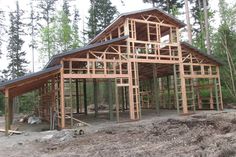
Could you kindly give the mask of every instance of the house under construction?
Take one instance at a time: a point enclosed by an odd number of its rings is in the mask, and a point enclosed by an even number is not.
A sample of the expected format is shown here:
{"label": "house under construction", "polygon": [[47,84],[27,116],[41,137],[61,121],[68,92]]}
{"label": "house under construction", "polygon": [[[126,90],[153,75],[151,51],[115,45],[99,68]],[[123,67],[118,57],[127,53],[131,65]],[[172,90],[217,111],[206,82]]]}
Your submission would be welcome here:
{"label": "house under construction", "polygon": [[[185,24],[163,11],[156,8],[151,8],[122,14],[84,47],[76,49],[53,56],[46,66],[42,71],[31,74],[12,80],[4,82],[0,84],[0,91],[5,94],[6,131],[9,129],[13,119],[13,98],[32,91],[36,91],[38,100],[38,113],[43,119],[52,120],[52,113],[56,113],[58,124],[61,128],[65,128],[68,124],[67,119],[70,119],[69,123],[73,124],[74,119],[73,114],[75,108],[73,104],[80,100],[78,109],[87,115],[88,107],[86,95],[86,85],[88,81],[93,82],[94,88],[94,109],[96,115],[98,110],[97,97],[97,84],[101,81],[110,84],[115,84],[115,88],[108,88],[108,94],[114,91],[115,95],[115,111],[118,122],[121,105],[121,101],[126,101],[126,106],[129,113],[130,120],[137,120],[141,118],[142,112],[141,108],[154,108],[158,113],[160,108],[175,108],[179,114],[188,114],[193,112],[197,109],[202,109],[204,101],[200,95],[201,90],[209,90],[208,109],[213,109],[222,110],[223,106],[219,70],[221,63],[217,60],[187,43],[180,41],[180,29],[186,26]],[[111,117],[113,112],[113,107],[112,98],[109,98],[109,110]],[[82,91],[78,92],[77,87],[82,87]]]}

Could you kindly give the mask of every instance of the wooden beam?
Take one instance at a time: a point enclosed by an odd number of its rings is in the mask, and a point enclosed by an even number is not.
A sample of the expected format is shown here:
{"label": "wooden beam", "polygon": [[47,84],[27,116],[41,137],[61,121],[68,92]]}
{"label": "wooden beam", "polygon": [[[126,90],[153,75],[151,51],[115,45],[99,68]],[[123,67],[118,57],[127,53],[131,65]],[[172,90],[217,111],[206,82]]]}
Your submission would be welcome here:
{"label": "wooden beam", "polygon": [[70,77],[69,81],[69,85],[70,91],[69,90],[70,98],[70,116],[71,118],[70,117],[71,121],[71,128],[73,128],[73,97],[72,93],[73,89],[72,83],[72,79]]}
{"label": "wooden beam", "polygon": [[61,128],[65,128],[65,106],[64,91],[64,64],[62,60],[61,62],[62,68],[60,70],[60,99],[61,97],[60,102],[60,107],[61,109],[60,108],[61,116]]}
{"label": "wooden beam", "polygon": [[154,102],[156,109],[156,113],[159,114],[160,114],[160,110],[159,97],[159,91],[160,93],[159,88],[158,84],[159,86],[157,79],[157,65],[155,64],[153,64],[153,90],[154,98]]}
{"label": "wooden beam", "polygon": [[168,101],[167,99],[168,108],[171,109],[171,103],[170,90],[170,85],[171,83],[170,76],[167,76],[167,97]]}
{"label": "wooden beam", "polygon": [[119,87],[117,85],[117,81],[114,82],[116,82],[115,85],[115,93],[116,107],[116,118],[118,123],[120,121],[119,116],[119,107],[120,109],[119,105],[120,107],[119,102],[119,98],[118,89]]}
{"label": "wooden beam", "polygon": [[181,87],[182,100],[182,104],[183,114],[187,114],[188,112],[187,100],[186,89],[186,85],[184,75],[184,69],[183,64],[180,63],[179,66],[180,73]]}
{"label": "wooden beam", "polygon": [[93,85],[94,91],[93,89],[94,93],[94,105],[95,117],[98,117],[98,91],[97,87],[98,89],[97,80],[95,79],[93,79]]}
{"label": "wooden beam", "polygon": [[112,80],[110,79],[108,79],[107,88],[108,93],[108,97],[109,111],[109,119],[112,120],[113,120],[113,106],[112,91]]}
{"label": "wooden beam", "polygon": [[[9,125],[11,126],[13,122],[13,116],[14,118],[13,111],[13,97],[10,97],[10,95],[8,96],[9,98],[8,99],[9,103],[8,101],[9,105]],[[19,110],[20,105],[19,107],[20,104],[18,104],[17,108],[18,107]],[[18,112],[20,111],[16,111]]]}
{"label": "wooden beam", "polygon": [[125,112],[125,103],[124,92],[124,88],[126,87],[121,87],[121,93],[122,97],[121,95],[122,99],[122,112]]}
{"label": "wooden beam", "polygon": [[215,78],[214,80],[215,94],[216,103],[216,107],[218,111],[220,110],[219,103],[219,93],[217,85],[217,81]]}
{"label": "wooden beam", "polygon": [[175,98],[177,111],[178,115],[180,113],[179,110],[179,101],[178,86],[177,75],[176,64],[173,65],[174,77],[174,85],[175,91],[174,89],[175,94]]}
{"label": "wooden beam", "polygon": [[9,88],[5,89],[5,134],[7,137],[10,129],[9,114],[9,89],[7,89]]}
{"label": "wooden beam", "polygon": [[64,74],[64,78],[75,78],[73,79],[78,78],[95,78],[93,79],[98,78],[126,78],[130,76],[127,74]]}
{"label": "wooden beam", "polygon": [[223,103],[222,92],[221,88],[221,84],[220,73],[219,66],[217,66],[216,68],[218,83],[219,89],[220,103],[220,108],[222,111],[224,107],[222,106],[224,106]]}
{"label": "wooden beam", "polygon": [[87,90],[86,83],[86,79],[83,79],[83,87],[84,101],[84,110],[86,116],[88,112],[87,109]]}
{"label": "wooden beam", "polygon": [[76,107],[77,113],[81,112],[79,110],[80,103],[79,105],[79,84],[78,79],[75,79],[76,93]]}

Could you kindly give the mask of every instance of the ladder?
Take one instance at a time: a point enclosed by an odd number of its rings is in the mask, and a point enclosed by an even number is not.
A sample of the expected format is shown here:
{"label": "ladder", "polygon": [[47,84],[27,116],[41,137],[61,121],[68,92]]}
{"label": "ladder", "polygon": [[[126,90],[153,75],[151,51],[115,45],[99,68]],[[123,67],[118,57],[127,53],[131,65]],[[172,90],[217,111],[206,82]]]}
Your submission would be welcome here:
{"label": "ladder", "polygon": [[133,92],[133,97],[134,107],[135,119],[140,119],[141,112],[140,108],[141,110],[140,105],[140,100],[139,85],[139,77],[138,73],[139,75],[138,68],[138,63],[134,62],[131,62],[132,76],[132,80],[131,85],[132,83],[132,89],[134,89],[130,92]]}
{"label": "ladder", "polygon": [[214,83],[215,87],[214,91],[215,90],[216,107],[219,112],[220,108],[222,111],[223,107],[222,96],[221,90],[221,86],[219,78],[217,77],[218,78],[214,78]]}
{"label": "ladder", "polygon": [[[180,109],[183,109],[182,100],[182,94],[183,94],[181,90],[181,81],[179,69],[179,65],[174,64],[173,68],[174,74],[174,84],[176,105],[177,110],[178,114],[180,113]],[[186,96],[187,101],[187,105],[188,111],[191,110],[195,112],[195,100],[196,98],[194,92],[194,84],[193,79],[185,79]]]}

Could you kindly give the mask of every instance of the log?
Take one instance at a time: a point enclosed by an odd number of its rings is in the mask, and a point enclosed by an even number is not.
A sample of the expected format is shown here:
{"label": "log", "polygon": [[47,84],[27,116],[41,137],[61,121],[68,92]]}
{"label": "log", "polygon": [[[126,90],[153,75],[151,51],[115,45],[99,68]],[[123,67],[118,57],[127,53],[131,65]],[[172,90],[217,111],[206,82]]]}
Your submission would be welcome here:
{"label": "log", "polygon": [[15,133],[13,132],[18,130],[18,127],[17,127],[8,135],[11,136]]}
{"label": "log", "polygon": [[[8,130],[9,133],[19,134],[23,134],[22,133],[21,131],[12,130]],[[5,132],[7,130],[3,129],[0,129],[0,132]]]}
{"label": "log", "polygon": [[[85,125],[89,126],[91,125],[87,123],[73,117],[72,118],[72,119],[76,121]],[[71,118],[70,116],[66,115],[65,117],[67,118]]]}

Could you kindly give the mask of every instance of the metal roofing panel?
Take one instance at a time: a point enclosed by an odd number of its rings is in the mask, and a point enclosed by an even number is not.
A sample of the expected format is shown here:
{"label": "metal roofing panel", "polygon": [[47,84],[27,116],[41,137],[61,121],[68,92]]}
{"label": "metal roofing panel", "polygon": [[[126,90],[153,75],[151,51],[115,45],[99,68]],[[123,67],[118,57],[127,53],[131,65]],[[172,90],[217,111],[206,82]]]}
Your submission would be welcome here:
{"label": "metal roofing panel", "polygon": [[192,49],[198,53],[208,58],[209,59],[214,61],[220,65],[224,65],[224,63],[223,62],[212,55],[210,55],[205,52],[201,50],[186,42],[181,42],[181,45],[183,45],[191,49]]}
{"label": "metal roofing panel", "polygon": [[97,47],[106,45],[116,42],[124,40],[128,38],[128,36],[123,36],[119,38],[113,38],[115,39],[108,40],[104,42],[97,43],[89,45],[79,48],[75,49],[62,53],[55,55],[54,55],[46,65],[44,69],[48,68],[48,66],[49,68],[52,63],[53,65],[53,63],[56,59],[64,57],[70,55],[80,52],[92,49]]}
{"label": "metal roofing panel", "polygon": [[108,29],[115,23],[121,19],[122,18],[126,16],[129,16],[135,14],[142,13],[150,11],[155,11],[155,10],[159,12],[160,13],[161,13],[170,18],[180,26],[180,28],[185,27],[186,25],[186,24],[175,17],[173,15],[169,14],[162,10],[157,8],[147,8],[149,9],[144,9],[136,11],[128,12],[120,14],[116,19],[112,21],[110,25],[109,25],[102,31],[91,40],[88,44],[88,45],[90,44]]}
{"label": "metal roofing panel", "polygon": [[15,79],[3,82],[0,83],[0,89],[3,89],[5,87],[15,83],[29,79],[33,77],[39,77],[41,75],[49,73],[53,71],[59,70],[61,67],[61,65],[57,65],[59,66],[56,66],[49,68],[41,70],[41,71],[29,74],[23,76]]}

